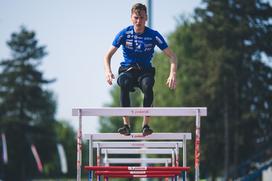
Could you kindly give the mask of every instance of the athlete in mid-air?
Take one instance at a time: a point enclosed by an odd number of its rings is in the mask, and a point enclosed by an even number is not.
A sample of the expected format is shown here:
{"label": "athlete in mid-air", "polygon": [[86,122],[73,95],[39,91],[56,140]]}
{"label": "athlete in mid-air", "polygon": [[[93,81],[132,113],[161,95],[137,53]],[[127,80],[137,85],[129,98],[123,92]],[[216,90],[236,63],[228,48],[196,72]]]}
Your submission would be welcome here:
{"label": "athlete in mid-air", "polygon": [[[151,64],[155,46],[158,46],[170,60],[170,72],[166,84],[170,89],[176,89],[176,78],[177,60],[176,56],[168,46],[166,42],[159,32],[145,26],[147,19],[147,13],[146,6],[140,3],[136,3],[131,10],[131,19],[132,25],[125,28],[116,35],[111,47],[106,54],[104,60],[104,64],[106,80],[111,86],[114,78],[111,68],[111,59],[114,54],[121,45],[123,49],[123,59],[120,64],[118,74],[117,82],[121,89],[120,97],[121,107],[130,107],[130,92],[134,91],[134,88],[140,88],[144,95],[143,103],[143,107],[151,107],[153,102],[153,92],[155,69]],[[123,118],[124,126],[118,129],[119,134],[128,135],[131,134],[129,117],[125,116]],[[152,130],[149,126],[150,117],[146,115],[143,119],[142,130],[143,135],[146,136],[152,134]]]}

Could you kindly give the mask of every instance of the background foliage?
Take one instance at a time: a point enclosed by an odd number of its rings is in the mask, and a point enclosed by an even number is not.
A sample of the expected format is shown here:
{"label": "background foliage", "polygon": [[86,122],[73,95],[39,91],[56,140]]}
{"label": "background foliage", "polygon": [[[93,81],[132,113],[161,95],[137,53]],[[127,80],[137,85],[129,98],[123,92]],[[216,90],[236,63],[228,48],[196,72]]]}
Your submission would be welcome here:
{"label": "background foliage", "polygon": [[[202,154],[201,161],[201,177],[214,179],[219,176],[224,177],[224,179],[241,177],[253,169],[250,164],[246,164],[249,159],[258,158],[250,161],[251,165],[256,162],[261,163],[271,158],[272,102],[272,89],[271,46],[272,30],[271,26],[272,8],[269,2],[259,1],[204,0],[203,8],[196,9],[193,18],[181,17],[179,25],[176,29],[168,38],[169,45],[178,56],[178,69],[177,73],[178,85],[175,91],[170,91],[165,85],[169,70],[169,64],[167,58],[159,52],[154,56],[153,63],[156,68],[156,81],[154,89],[155,95],[154,105],[160,107],[175,107],[204,106],[208,108],[208,117],[203,120],[201,132],[202,136],[201,150]],[[150,125],[157,132],[180,132],[189,131],[194,133],[194,121],[187,119],[162,117],[153,119]],[[120,118],[102,118],[101,127],[103,132],[115,132],[122,123]],[[109,106],[119,106],[119,88],[115,87],[112,91],[112,102]],[[141,106],[142,97],[137,94],[132,95],[134,102],[133,106]],[[141,121],[138,117],[138,121],[132,120],[134,132],[139,132]],[[193,143],[190,144],[190,165],[193,165]]]}
{"label": "background foliage", "polygon": [[[1,133],[5,133],[8,151],[8,163],[4,163],[2,159],[0,163],[1,177],[4,180],[27,180],[34,177],[56,177],[63,176],[60,170],[60,163],[56,145],[57,143],[61,143],[66,151],[66,155],[68,159],[68,168],[69,172],[66,176],[70,176],[75,175],[75,154],[71,152],[75,149],[75,134],[72,128],[63,122],[57,122],[55,115],[57,105],[55,100],[54,93],[46,88],[46,85],[54,82],[54,79],[50,80],[44,78],[43,74],[39,69],[43,59],[47,54],[45,46],[39,45],[35,32],[27,30],[25,27],[21,27],[20,31],[12,34],[10,39],[7,44],[11,51],[11,58],[2,60],[0,64],[1,69],[0,78],[0,129]],[[31,146],[33,143],[36,147],[44,168],[42,174],[38,170],[34,158],[31,152]]]}

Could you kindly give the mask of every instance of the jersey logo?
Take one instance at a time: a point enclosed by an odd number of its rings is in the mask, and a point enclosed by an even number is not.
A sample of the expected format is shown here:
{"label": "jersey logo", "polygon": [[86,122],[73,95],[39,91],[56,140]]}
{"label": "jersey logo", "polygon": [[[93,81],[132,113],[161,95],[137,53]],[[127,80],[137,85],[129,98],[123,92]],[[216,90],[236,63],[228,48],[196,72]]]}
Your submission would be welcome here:
{"label": "jersey logo", "polygon": [[128,34],[127,37],[128,38],[133,38],[133,35]]}
{"label": "jersey logo", "polygon": [[144,40],[152,40],[152,37],[144,37]]}

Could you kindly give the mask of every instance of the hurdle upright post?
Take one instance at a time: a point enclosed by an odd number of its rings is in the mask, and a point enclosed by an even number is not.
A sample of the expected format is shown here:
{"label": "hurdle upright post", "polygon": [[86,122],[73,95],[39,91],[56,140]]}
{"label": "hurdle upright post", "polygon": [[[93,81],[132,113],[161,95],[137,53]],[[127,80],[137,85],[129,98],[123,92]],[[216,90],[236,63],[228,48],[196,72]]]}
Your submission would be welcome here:
{"label": "hurdle upright post", "polygon": [[[185,135],[184,134],[183,141],[183,167],[186,167],[187,165],[187,154],[186,156],[187,151],[187,147],[186,144],[187,146],[186,139]],[[186,172],[183,172],[183,180],[186,180],[187,175]]]}
{"label": "hurdle upright post", "polygon": [[199,181],[200,177],[200,170],[199,166],[200,164],[200,111],[198,108],[196,111],[196,121],[195,138],[195,181]]}
{"label": "hurdle upright post", "polygon": [[78,131],[77,136],[77,181],[81,181],[81,174],[82,158],[82,110],[80,109],[78,109],[79,121]]}

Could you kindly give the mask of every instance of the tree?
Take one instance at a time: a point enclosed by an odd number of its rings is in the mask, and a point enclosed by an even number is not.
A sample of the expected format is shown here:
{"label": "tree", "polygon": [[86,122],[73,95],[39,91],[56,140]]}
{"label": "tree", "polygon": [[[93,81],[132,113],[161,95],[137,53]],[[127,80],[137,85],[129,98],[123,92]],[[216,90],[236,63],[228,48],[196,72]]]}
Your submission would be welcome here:
{"label": "tree", "polygon": [[[235,167],[247,158],[255,154],[261,149],[268,146],[271,141],[271,109],[272,103],[270,98],[272,94],[271,89],[271,67],[266,64],[263,55],[271,58],[271,36],[272,30],[271,25],[272,7],[268,2],[258,1],[216,1],[206,0],[207,8],[196,10],[196,15],[199,25],[198,29],[200,33],[205,39],[210,50],[207,54],[210,52],[215,55],[219,55],[216,60],[219,64],[218,69],[213,70],[218,72],[216,94],[218,104],[214,104],[211,114],[217,112],[222,113],[216,118],[224,121],[222,125],[225,127],[221,128],[225,140],[223,148],[220,152],[225,155],[224,160],[224,169],[225,179],[236,176],[236,173],[230,173],[230,167],[235,168],[232,170],[237,170]],[[265,141],[260,144],[257,140],[265,137]]]}
{"label": "tree", "polygon": [[35,32],[29,31],[25,27],[21,27],[20,32],[11,34],[11,39],[6,43],[11,50],[11,58],[9,59],[2,60],[0,64],[1,68],[0,81],[0,117],[1,131],[6,132],[9,151],[9,162],[7,166],[5,166],[6,171],[5,180],[26,180],[36,171],[31,164],[31,159],[33,160],[30,149],[30,144],[39,142],[43,143],[45,149],[39,150],[41,157],[45,159],[45,160],[50,159],[50,152],[54,143],[51,141],[46,141],[46,135],[55,135],[53,127],[55,120],[56,103],[52,92],[44,88],[43,86],[55,81],[53,80],[48,80],[43,77],[43,73],[37,68],[41,65],[41,61],[47,54],[45,48],[47,47],[38,45]]}

